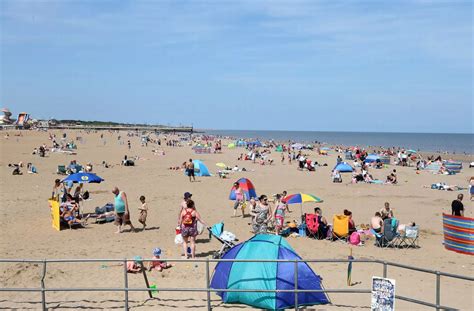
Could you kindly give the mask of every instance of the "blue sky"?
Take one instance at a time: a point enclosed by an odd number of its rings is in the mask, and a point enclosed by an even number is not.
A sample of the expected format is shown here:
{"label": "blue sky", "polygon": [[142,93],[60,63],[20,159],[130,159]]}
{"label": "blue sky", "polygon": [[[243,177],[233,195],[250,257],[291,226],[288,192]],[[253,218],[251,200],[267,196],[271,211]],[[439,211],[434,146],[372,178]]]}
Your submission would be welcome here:
{"label": "blue sky", "polygon": [[0,106],[8,107],[15,113],[26,111],[38,118],[69,118],[169,124],[192,124],[200,128],[233,129],[314,130],[420,132],[473,132],[473,5],[471,1],[224,1],[119,1],[97,0],[44,1],[0,0],[1,63],[0,70]]}

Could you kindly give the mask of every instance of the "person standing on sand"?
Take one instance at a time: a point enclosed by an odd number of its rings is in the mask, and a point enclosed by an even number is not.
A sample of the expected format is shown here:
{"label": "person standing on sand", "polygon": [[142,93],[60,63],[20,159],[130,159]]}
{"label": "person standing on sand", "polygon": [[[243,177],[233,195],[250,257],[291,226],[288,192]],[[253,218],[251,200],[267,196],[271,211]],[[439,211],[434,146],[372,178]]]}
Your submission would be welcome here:
{"label": "person standing on sand", "polygon": [[189,192],[185,192],[183,196],[183,200],[180,205],[180,211],[178,215],[178,225],[180,220],[182,211],[187,208],[187,203],[190,199],[191,201],[192,194]]}
{"label": "person standing on sand", "polygon": [[463,196],[463,194],[458,194],[457,199],[453,201],[451,205],[452,209],[452,215],[457,216],[464,217],[464,206],[462,202]]}
{"label": "person standing on sand", "polygon": [[112,192],[115,196],[114,200],[115,220],[115,225],[118,227],[116,233],[123,233],[122,226],[124,225],[128,225],[131,227],[131,231],[135,233],[135,229],[130,220],[130,213],[126,193],[120,191],[118,187],[114,187]]}
{"label": "person standing on sand", "polygon": [[193,200],[188,200],[186,208],[182,211],[180,215],[179,226],[181,229],[181,234],[183,238],[183,249],[185,254],[187,253],[188,243],[190,244],[191,252],[191,258],[194,259],[195,257],[195,240],[198,233],[197,226],[197,222],[200,221],[204,225],[206,225],[204,221],[201,219],[200,215],[196,210],[195,205]]}
{"label": "person standing on sand", "polygon": [[470,201],[472,201],[474,197],[474,176],[471,176],[470,180],[469,181],[469,187],[470,197]]}
{"label": "person standing on sand", "polygon": [[192,182],[192,181],[196,181],[195,179],[194,164],[192,160],[193,159],[189,159],[189,162],[186,163],[186,172],[189,177],[189,181]]}

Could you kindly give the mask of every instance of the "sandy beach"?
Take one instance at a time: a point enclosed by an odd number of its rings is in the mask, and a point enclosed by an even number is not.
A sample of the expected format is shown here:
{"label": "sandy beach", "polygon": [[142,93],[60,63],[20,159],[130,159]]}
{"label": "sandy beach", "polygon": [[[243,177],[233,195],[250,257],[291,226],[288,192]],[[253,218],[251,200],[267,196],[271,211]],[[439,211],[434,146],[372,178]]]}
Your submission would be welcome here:
{"label": "sandy beach", "polygon": [[[466,187],[474,169],[469,167],[470,157],[464,157],[464,167],[461,173],[452,176],[432,174],[424,170],[418,175],[413,167],[390,167],[371,171],[375,178],[384,180],[393,168],[397,169],[399,183],[395,185],[351,184],[349,176],[344,175],[342,184],[332,183],[330,175],[338,154],[331,150],[327,156],[318,155],[313,151],[305,151],[311,159],[329,165],[316,168],[316,172],[298,171],[296,162],[280,164],[280,153],[271,151],[274,164],[263,166],[246,161],[237,161],[238,156],[245,152],[243,148],[227,149],[223,143],[222,154],[195,154],[187,143],[180,147],[158,146],[151,144],[142,148],[139,137],[127,138],[125,132],[120,133],[122,140],[131,140],[131,151],[126,144],[118,144],[117,133],[103,132],[104,138],[100,138],[101,133],[67,132],[69,138],[82,137],[82,142],[78,142],[77,156],[49,152],[44,159],[32,154],[33,149],[44,143],[49,146],[48,132],[25,131],[20,132],[10,131],[10,138],[0,137],[0,209],[1,217],[0,258],[29,259],[104,258],[120,259],[137,257],[152,258],[152,248],[161,247],[164,258],[180,258],[182,248],[174,243],[178,212],[184,191],[190,192],[203,219],[209,225],[224,221],[225,229],[236,234],[241,242],[253,236],[249,224],[250,218],[232,217],[232,202],[228,198],[232,183],[241,177],[249,178],[255,186],[257,193],[271,195],[282,191],[311,193],[323,199],[321,204],[304,204],[303,212],[310,212],[319,205],[328,221],[345,209],[351,209],[356,224],[368,224],[372,215],[388,201],[401,223],[417,222],[421,229],[418,249],[382,249],[375,247],[373,239],[367,240],[364,246],[350,246],[344,243],[298,237],[286,239],[303,259],[346,259],[351,248],[356,259],[375,259],[391,261],[412,266],[468,276],[473,276],[474,264],[472,257],[445,250],[442,244],[442,212],[451,214],[451,202],[460,193],[464,194],[465,217],[474,217],[468,191],[439,191],[423,187],[439,182]],[[147,230],[142,232],[115,234],[116,227],[112,223],[95,225],[93,220],[83,229],[55,231],[52,227],[48,201],[55,178],[63,178],[55,173],[58,165],[67,165],[72,159],[82,164],[93,162],[95,173],[105,179],[101,184],[85,184],[92,198],[84,204],[84,212],[93,212],[96,207],[113,201],[112,187],[117,186],[128,195],[132,223],[139,228],[138,218],[139,196],[146,196],[149,207]],[[88,263],[74,264],[57,263],[49,265],[45,282],[47,287],[118,287],[123,285],[123,267],[115,264]],[[123,307],[123,293],[101,292],[62,293],[47,292],[48,307],[55,310],[96,309],[119,309]],[[157,299],[148,299],[147,292],[130,292],[130,305],[132,310],[160,310],[193,308],[200,311],[206,309],[206,293],[160,292]],[[154,271],[149,274],[150,283],[162,287],[205,287],[205,264],[177,263],[175,267],[161,272]],[[434,302],[435,292],[435,276],[418,272],[389,267],[387,276],[397,281],[397,294]],[[40,287],[41,265],[20,263],[12,264],[1,263],[0,268],[0,282],[3,287]],[[474,309],[473,283],[443,278],[441,304],[465,310]],[[308,310],[357,310],[370,309],[370,294],[330,294],[331,305],[308,307]],[[36,310],[41,308],[40,293],[11,293],[1,292],[0,297],[0,309]],[[310,265],[323,279],[324,286],[329,289],[346,288],[346,264],[320,263]],[[370,289],[371,277],[382,275],[381,265],[355,263],[351,280],[357,284],[350,287],[356,289]],[[181,170],[168,170],[172,166],[178,166],[190,158],[202,160],[214,175],[210,177],[198,177],[196,182],[191,183]],[[207,258],[222,245],[214,239],[209,240],[207,232],[198,237],[197,254],[199,258]],[[33,162],[39,174],[27,174],[25,168],[22,176],[12,176],[8,163]],[[216,173],[218,162],[247,168],[247,172],[233,172],[228,179],[220,179]],[[237,310],[250,307],[243,305],[224,305],[216,294],[211,294],[214,310]],[[397,310],[422,310],[428,308],[397,300]],[[144,287],[143,276],[129,275],[129,287]],[[291,213],[286,215],[286,221],[300,218],[299,205],[290,205]],[[120,166],[123,155],[139,158],[133,167]],[[152,149],[163,149],[166,155],[154,155]],[[101,166],[103,160],[113,165],[108,168]],[[59,137],[63,132],[51,131]]]}

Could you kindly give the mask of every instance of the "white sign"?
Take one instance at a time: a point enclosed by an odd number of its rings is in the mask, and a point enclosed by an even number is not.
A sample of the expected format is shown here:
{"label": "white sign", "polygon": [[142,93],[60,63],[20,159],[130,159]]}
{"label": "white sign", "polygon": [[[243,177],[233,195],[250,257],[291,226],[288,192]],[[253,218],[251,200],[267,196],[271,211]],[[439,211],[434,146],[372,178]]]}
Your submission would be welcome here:
{"label": "white sign", "polygon": [[372,281],[371,304],[371,311],[395,311],[395,281],[396,280],[373,276]]}

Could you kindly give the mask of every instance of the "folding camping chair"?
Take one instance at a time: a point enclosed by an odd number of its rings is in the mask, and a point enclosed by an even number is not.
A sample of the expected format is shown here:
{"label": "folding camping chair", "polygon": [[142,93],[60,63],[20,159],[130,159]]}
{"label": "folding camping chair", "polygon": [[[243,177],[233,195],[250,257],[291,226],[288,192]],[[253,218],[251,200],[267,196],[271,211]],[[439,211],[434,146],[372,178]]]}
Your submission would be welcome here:
{"label": "folding camping chair", "polygon": [[419,232],[419,227],[417,226],[406,226],[405,228],[405,232],[400,238],[399,246],[402,247],[408,247],[419,248],[418,242]]}
{"label": "folding camping chair", "polygon": [[213,259],[218,259],[222,257],[225,253],[233,247],[235,246],[235,245],[234,241],[238,241],[232,233],[224,231],[224,223],[222,222],[220,223],[215,224],[211,227],[207,228],[209,232],[209,237],[213,237],[223,244],[219,251],[214,252],[213,257]]}
{"label": "folding camping chair", "polygon": [[349,235],[349,217],[345,215],[334,215],[333,218],[333,233],[332,231],[333,239],[336,240],[343,241],[347,242],[347,239]]}
{"label": "folding camping chair", "polygon": [[378,238],[376,235],[376,245],[383,248],[394,247],[398,247],[400,242],[400,235],[397,230],[398,228],[398,220],[394,218],[388,218],[384,220],[383,227],[383,233]]}
{"label": "folding camping chair", "polygon": [[67,175],[67,171],[65,165],[58,165],[57,170],[57,172],[55,173],[62,175]]}
{"label": "folding camping chair", "polygon": [[320,239],[319,225],[318,218],[316,214],[305,214],[304,217],[304,221],[306,225],[306,233],[308,237],[311,237],[316,239]]}

